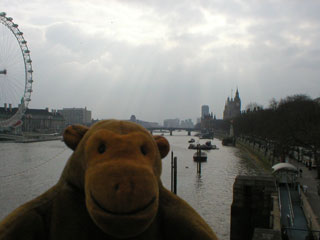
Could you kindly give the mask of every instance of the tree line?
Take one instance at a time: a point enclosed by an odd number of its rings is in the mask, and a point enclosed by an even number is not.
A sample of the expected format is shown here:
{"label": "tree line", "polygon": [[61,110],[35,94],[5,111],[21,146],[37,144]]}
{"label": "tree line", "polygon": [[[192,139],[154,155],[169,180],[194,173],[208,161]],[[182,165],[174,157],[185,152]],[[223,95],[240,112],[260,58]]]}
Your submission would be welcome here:
{"label": "tree line", "polygon": [[272,99],[268,108],[264,109],[261,107],[250,108],[233,120],[233,123],[235,136],[245,136],[254,139],[258,139],[268,144],[272,144],[276,150],[275,153],[279,155],[286,154],[291,150],[298,147],[302,147],[312,152],[317,166],[318,178],[320,178],[320,110],[320,104],[309,97],[305,95],[292,95],[278,101]]}

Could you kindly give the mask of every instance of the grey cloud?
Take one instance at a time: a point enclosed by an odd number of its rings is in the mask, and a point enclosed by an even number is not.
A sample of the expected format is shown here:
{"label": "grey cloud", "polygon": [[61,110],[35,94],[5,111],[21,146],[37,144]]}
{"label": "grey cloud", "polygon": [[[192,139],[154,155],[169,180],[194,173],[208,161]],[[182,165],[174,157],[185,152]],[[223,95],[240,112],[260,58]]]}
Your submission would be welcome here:
{"label": "grey cloud", "polygon": [[[73,6],[76,2],[68,1],[66,8],[60,15],[58,4],[51,3],[46,7],[37,1],[31,3],[35,10],[32,14],[27,11],[15,10],[20,13],[28,29],[43,30],[45,38],[38,40],[35,45],[36,37],[31,37],[32,55],[35,72],[34,94],[30,107],[79,107],[86,106],[92,110],[94,118],[129,118],[132,113],[140,119],[160,122],[165,118],[177,117],[194,119],[200,115],[200,105],[207,104],[218,117],[222,117],[224,101],[238,85],[244,106],[250,102],[257,102],[266,106],[271,98],[279,99],[288,95],[298,93],[306,93],[314,97],[319,96],[319,39],[319,2],[311,0],[307,3],[300,1],[245,1],[187,0],[175,1],[167,0],[161,1],[151,0],[147,1],[127,0],[116,3],[142,10],[141,20],[153,22],[166,27],[162,42],[158,40],[137,45],[97,32],[89,35],[85,26],[76,22],[82,16],[73,12]],[[189,30],[205,23],[204,10],[214,15],[221,14],[228,24],[209,32],[193,33]],[[236,40],[246,40],[250,44],[232,43],[216,45],[224,36]],[[18,1],[7,1],[13,12]],[[243,22],[247,24],[242,31],[235,31]],[[39,14],[40,10],[46,11],[50,8],[51,14]],[[170,47],[165,46],[168,40],[175,44]],[[290,40],[290,35],[297,37],[297,41]],[[97,1],[97,4],[108,4],[103,1]],[[202,47],[210,45],[205,52]],[[22,1],[21,6],[28,6]]]}
{"label": "grey cloud", "polygon": [[72,51],[72,53],[75,57],[78,56],[78,60],[81,62],[90,60],[95,58],[99,58],[100,56],[104,54],[107,49],[108,45],[105,39],[103,39],[97,35],[90,35],[86,34],[83,30],[76,25],[65,23],[59,23],[47,28],[46,33],[46,39],[50,44],[55,45],[59,45],[64,47]]}

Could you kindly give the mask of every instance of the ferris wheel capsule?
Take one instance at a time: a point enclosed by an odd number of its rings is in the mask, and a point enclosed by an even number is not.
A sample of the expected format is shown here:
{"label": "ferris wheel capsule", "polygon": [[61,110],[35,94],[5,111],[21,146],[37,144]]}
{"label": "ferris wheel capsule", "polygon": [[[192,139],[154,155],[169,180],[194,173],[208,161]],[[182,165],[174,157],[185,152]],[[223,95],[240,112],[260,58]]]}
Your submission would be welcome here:
{"label": "ferris wheel capsule", "polygon": [[[6,17],[6,12],[0,12],[0,33],[1,31],[0,40],[0,107],[4,107],[5,113],[0,115],[0,128],[5,127],[17,127],[16,123],[20,121],[26,110],[31,99],[31,98],[33,80],[32,73],[33,75],[32,62],[30,55],[30,50],[28,49],[27,42],[23,36],[24,34],[18,28],[18,24],[14,23],[12,17]],[[7,106],[11,106],[8,109]]]}

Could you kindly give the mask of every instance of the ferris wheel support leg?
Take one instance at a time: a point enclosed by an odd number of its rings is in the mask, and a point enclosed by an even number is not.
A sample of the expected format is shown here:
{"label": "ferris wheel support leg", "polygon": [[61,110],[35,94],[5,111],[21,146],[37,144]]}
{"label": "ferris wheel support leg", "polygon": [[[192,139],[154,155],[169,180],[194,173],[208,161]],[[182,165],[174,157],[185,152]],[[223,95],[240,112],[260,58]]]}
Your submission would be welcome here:
{"label": "ferris wheel support leg", "polygon": [[0,70],[0,74],[7,74],[7,70],[5,68],[4,70]]}

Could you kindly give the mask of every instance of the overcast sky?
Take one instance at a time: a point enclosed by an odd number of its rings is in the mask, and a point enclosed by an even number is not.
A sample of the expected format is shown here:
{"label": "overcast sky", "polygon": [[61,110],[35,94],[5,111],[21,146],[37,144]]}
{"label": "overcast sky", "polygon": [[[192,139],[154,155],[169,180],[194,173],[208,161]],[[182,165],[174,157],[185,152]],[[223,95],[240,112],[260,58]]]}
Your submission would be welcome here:
{"label": "overcast sky", "polygon": [[210,109],[218,118],[222,118],[225,101],[238,86],[243,109],[249,102],[256,102],[266,107],[272,98],[280,99],[292,94],[306,94],[313,98],[320,97],[320,0],[277,0],[273,1],[205,0],[121,0],[117,1],[107,0],[0,0],[0,12],[4,11],[18,23],[31,51],[34,73],[33,93],[29,108],[40,108],[59,109],[65,107],[86,107],[91,110],[94,118],[110,118],[127,119],[134,113],[138,119],[160,122],[167,118],[194,119],[200,116],[201,105],[209,105]]}

